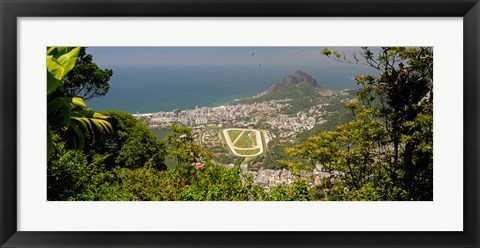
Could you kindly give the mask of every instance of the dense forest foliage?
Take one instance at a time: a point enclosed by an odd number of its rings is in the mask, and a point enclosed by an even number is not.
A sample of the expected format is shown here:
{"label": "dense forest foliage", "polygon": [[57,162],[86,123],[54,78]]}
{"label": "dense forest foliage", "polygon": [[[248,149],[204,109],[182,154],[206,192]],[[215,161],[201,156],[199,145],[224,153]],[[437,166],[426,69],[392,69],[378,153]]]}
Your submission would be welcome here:
{"label": "dense forest foliage", "polygon": [[[160,140],[139,120],[127,113],[118,111],[95,112],[86,105],[84,100],[107,94],[112,70],[98,68],[93,62],[93,56],[86,53],[84,48],[70,48],[50,47],[47,51],[48,162],[47,166],[48,200],[112,200],[133,201],[140,200],[220,201],[361,200],[433,200],[433,48],[382,47],[375,55],[370,48],[363,48],[361,53],[349,56],[325,48],[321,54],[341,63],[354,63],[375,68],[379,71],[378,75],[359,75],[354,78],[361,87],[356,94],[356,99],[345,104],[335,117],[341,125],[315,128],[299,137],[300,142],[292,146],[276,146],[286,155],[269,162],[292,171],[295,179],[291,185],[282,184],[266,190],[260,185],[255,184],[251,175],[242,172],[239,164],[232,169],[214,162],[209,152],[195,141],[191,128],[173,124],[170,134]],[[329,175],[316,184],[312,184],[312,178],[302,172],[320,167]],[[167,168],[166,160],[174,162],[174,168]]]}

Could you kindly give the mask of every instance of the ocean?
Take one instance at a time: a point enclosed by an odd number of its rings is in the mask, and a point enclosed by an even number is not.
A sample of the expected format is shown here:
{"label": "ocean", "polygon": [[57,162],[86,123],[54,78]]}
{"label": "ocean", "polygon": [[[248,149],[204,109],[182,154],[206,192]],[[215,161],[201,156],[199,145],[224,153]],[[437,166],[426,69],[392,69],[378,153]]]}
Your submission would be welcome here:
{"label": "ocean", "polygon": [[125,65],[117,66],[113,65],[102,67],[113,69],[113,75],[109,82],[110,86],[109,92],[104,96],[87,101],[87,105],[95,111],[118,110],[133,113],[151,113],[161,111],[171,111],[175,109],[193,109],[197,106],[215,107],[230,103],[237,99],[254,96],[266,90],[274,83],[291,73],[297,68],[311,75],[321,83],[331,88],[337,89],[354,88],[358,87],[353,79],[354,75],[371,73],[373,69],[363,66],[338,63],[333,66],[300,66],[296,68],[289,66],[270,66],[266,65],[236,66],[229,65],[221,66],[206,65],[190,66],[181,66],[165,65],[147,66]]}

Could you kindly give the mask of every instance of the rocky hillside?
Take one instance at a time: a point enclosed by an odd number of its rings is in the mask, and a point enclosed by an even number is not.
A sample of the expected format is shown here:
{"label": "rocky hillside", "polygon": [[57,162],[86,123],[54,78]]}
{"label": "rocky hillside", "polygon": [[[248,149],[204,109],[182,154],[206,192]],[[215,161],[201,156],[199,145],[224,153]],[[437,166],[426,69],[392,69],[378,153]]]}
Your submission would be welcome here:
{"label": "rocky hillside", "polygon": [[317,80],[310,75],[300,70],[295,70],[291,73],[272,85],[268,90],[260,94],[261,95],[271,94],[272,93],[283,90],[283,89],[287,88],[292,85],[297,85],[303,83],[305,83],[315,88],[320,88],[318,87],[325,88],[319,84]]}

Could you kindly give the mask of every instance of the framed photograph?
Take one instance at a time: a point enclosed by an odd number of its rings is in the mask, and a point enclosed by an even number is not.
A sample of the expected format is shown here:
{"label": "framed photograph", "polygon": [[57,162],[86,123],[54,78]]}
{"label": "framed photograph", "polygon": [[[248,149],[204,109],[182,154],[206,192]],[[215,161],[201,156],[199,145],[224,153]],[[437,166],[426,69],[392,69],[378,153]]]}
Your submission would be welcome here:
{"label": "framed photograph", "polygon": [[0,247],[250,247],[395,247],[479,247],[478,178],[478,117],[479,1],[357,1],[351,2],[315,1],[95,1],[1,1],[1,108]]}

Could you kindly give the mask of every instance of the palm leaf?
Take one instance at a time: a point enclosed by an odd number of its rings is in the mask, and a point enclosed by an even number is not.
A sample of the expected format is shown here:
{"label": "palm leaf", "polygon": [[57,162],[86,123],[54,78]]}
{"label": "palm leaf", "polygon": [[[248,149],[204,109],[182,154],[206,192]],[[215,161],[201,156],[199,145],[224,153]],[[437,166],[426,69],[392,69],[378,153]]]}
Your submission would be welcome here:
{"label": "palm leaf", "polygon": [[47,112],[48,114],[52,114],[53,113],[59,109],[65,104],[65,100],[64,97],[58,97],[51,101],[47,104]]}
{"label": "palm leaf", "polygon": [[94,118],[101,119],[107,119],[111,117],[102,114],[98,112],[95,112],[93,115]]}
{"label": "palm leaf", "polygon": [[73,105],[83,108],[88,109],[88,107],[85,103],[82,98],[77,97],[73,97],[72,100]]}
{"label": "palm leaf", "polygon": [[91,122],[89,118],[81,117],[72,117],[72,119],[76,121],[81,124],[81,125],[88,135],[88,136],[92,138],[92,141],[89,143],[92,144],[96,141],[95,140],[94,130],[91,124]]}
{"label": "palm leaf", "polygon": [[64,85],[62,80],[70,70],[72,70],[76,63],[78,56],[80,52],[80,47],[75,48],[68,51],[68,48],[58,48],[52,47],[47,50],[47,95],[49,95],[55,91],[58,87]]}
{"label": "palm leaf", "polygon": [[82,117],[72,117],[72,119],[79,123],[87,133],[93,135],[93,133],[94,131],[89,119],[90,118]]}
{"label": "palm leaf", "polygon": [[110,133],[110,131],[112,128],[111,124],[108,122],[104,120],[91,118],[92,123],[103,133],[106,134],[106,133]]}
{"label": "palm leaf", "polygon": [[59,86],[62,86],[63,88],[63,81],[61,80],[56,79],[51,73],[47,71],[47,96],[54,92]]}
{"label": "palm leaf", "polygon": [[[113,129],[112,125],[107,120],[108,116],[90,110],[81,97],[58,97],[47,103],[48,122],[47,139],[47,145],[49,160],[52,153],[53,147],[50,126],[54,123],[58,124],[63,127],[71,130],[72,139],[75,146],[80,149],[84,148],[86,135],[92,138],[92,143],[95,142],[95,130],[108,135]],[[69,71],[73,69],[75,65],[80,52],[80,47],[75,48],[61,47],[51,47],[47,49],[47,97],[59,87],[63,85],[63,79]]]}
{"label": "palm leaf", "polygon": [[68,127],[70,123],[70,119],[72,110],[72,108],[71,104],[67,104],[69,103],[63,105],[63,117],[64,115],[63,122],[63,126],[67,126]]}
{"label": "palm leaf", "polygon": [[47,72],[49,72],[54,78],[58,80],[62,80],[64,75],[65,75],[65,69],[61,64],[60,62],[56,60],[53,56],[47,56]]}
{"label": "palm leaf", "polygon": [[79,149],[83,149],[85,142],[85,138],[83,133],[80,128],[79,128],[75,122],[71,122],[69,127],[71,127],[74,132],[72,139],[74,142],[75,146],[79,148]]}
{"label": "palm leaf", "polygon": [[50,47],[48,48],[47,49],[47,55],[53,55],[54,51],[56,51],[57,47]]}
{"label": "palm leaf", "polygon": [[61,64],[64,69],[64,73],[62,76],[62,78],[71,70],[73,69],[76,63],[78,56],[80,52],[80,47],[75,47],[77,48],[74,48],[68,52],[62,55],[57,58],[58,63]]}

